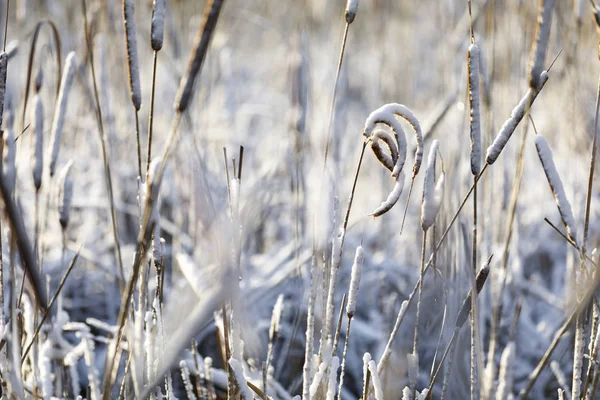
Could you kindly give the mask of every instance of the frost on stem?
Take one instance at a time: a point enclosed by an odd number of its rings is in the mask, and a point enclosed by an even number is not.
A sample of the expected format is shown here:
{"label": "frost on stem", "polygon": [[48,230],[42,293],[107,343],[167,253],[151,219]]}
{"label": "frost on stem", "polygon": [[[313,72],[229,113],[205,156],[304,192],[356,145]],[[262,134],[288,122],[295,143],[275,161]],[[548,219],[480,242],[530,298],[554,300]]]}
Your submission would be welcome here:
{"label": "frost on stem", "polygon": [[345,12],[345,19],[348,24],[351,24],[354,20],[357,12],[359,1],[360,0],[347,0],[347,4]]}
{"label": "frost on stem", "polygon": [[470,145],[471,149],[470,153],[471,171],[473,175],[477,176],[481,168],[481,132],[480,109],[480,86],[479,77],[480,49],[476,44],[470,44],[468,51],[469,103],[470,107]]}
{"label": "frost on stem", "polygon": [[532,45],[530,58],[529,79],[529,84],[531,88],[536,89],[540,86],[540,75],[542,72],[548,45],[552,21],[552,16],[555,0],[540,0],[536,28],[535,39]]}
{"label": "frost on stem", "polygon": [[515,342],[511,341],[507,345],[502,354],[500,365],[499,378],[498,382],[499,382],[496,394],[496,400],[504,400],[508,398],[509,394],[512,394],[513,386],[513,365],[515,357]]}
{"label": "frost on stem", "polygon": [[229,365],[233,373],[238,389],[239,389],[241,398],[245,400],[253,400],[253,392],[249,387],[246,379],[244,375],[243,367],[237,359],[231,358],[229,361]]}
{"label": "frost on stem", "polygon": [[435,180],[435,175],[436,161],[438,149],[438,141],[434,140],[430,149],[428,160],[428,164],[426,169],[423,187],[423,197],[421,215],[421,226],[424,231],[426,231],[432,226],[437,215],[443,199],[445,175],[443,171],[436,184]]}
{"label": "frost on stem", "polygon": [[70,174],[71,168],[73,163],[70,160],[63,168],[59,174],[58,181],[59,182],[58,203],[59,220],[63,229],[66,229],[68,225],[70,217],[73,193],[73,183]]}
{"label": "frost on stem", "polygon": [[515,108],[511,111],[511,117],[505,121],[494,141],[490,147],[488,147],[486,157],[486,163],[491,165],[495,162],[506,145],[518,125],[524,117],[529,108],[530,108],[549,77],[548,72],[544,70],[540,75],[540,82],[536,89],[530,88],[526,94]]}
{"label": "frost on stem", "polygon": [[370,360],[368,364],[368,368],[370,372],[371,378],[371,384],[373,385],[375,400],[383,400],[383,392],[381,383],[377,369],[377,366],[374,360]]}
{"label": "frost on stem", "polygon": [[282,317],[284,302],[283,304],[284,297],[285,296],[282,294],[278,296],[278,297],[273,309],[270,329],[269,334],[270,339],[277,337],[280,329],[280,325]]}
{"label": "frost on stem", "polygon": [[153,51],[160,51],[163,45],[164,31],[165,7],[165,0],[154,0],[153,3],[152,13],[151,28],[151,44]]}
{"label": "frost on stem", "polygon": [[351,272],[351,277],[349,289],[348,299],[348,303],[346,308],[346,312],[349,318],[353,318],[356,308],[356,298],[360,282],[361,274],[364,258],[364,252],[362,246],[358,246],[356,250],[355,257]]}
{"label": "frost on stem", "polygon": [[332,358],[331,364],[329,370],[328,384],[326,396],[326,400],[334,400],[336,392],[337,384],[337,372],[340,364],[339,360],[340,359],[336,356]]}
{"label": "frost on stem", "polygon": [[61,81],[60,88],[54,115],[51,133],[51,141],[50,145],[51,153],[49,168],[50,177],[54,175],[56,164],[60,149],[61,137],[66,116],[69,95],[74,79],[76,66],[75,53],[70,51],[66,59],[66,64]]}
{"label": "frost on stem", "polygon": [[139,72],[139,62],[136,35],[136,28],[134,14],[134,0],[122,0],[124,27],[126,38],[127,55],[130,91],[131,99],[136,110],[140,110],[142,101],[141,94],[141,90]]}
{"label": "frost on stem", "polygon": [[545,173],[560,214],[563,223],[570,238],[575,242],[577,242],[577,234],[576,227],[572,211],[571,206],[566,196],[564,188],[554,162],[552,152],[547,142],[542,135],[537,135],[535,139],[535,143],[539,158]]}

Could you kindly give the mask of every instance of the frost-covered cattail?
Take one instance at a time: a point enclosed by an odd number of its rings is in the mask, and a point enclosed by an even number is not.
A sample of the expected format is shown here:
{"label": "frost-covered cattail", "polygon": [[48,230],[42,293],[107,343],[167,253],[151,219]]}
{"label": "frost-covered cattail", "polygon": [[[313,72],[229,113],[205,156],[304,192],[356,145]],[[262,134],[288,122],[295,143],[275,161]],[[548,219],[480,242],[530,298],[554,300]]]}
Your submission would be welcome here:
{"label": "frost-covered cattail", "polygon": [[166,8],[165,4],[166,0],[154,0],[153,3],[152,13],[151,28],[151,46],[154,51],[160,51],[163,45],[164,33],[164,23]]}
{"label": "frost-covered cattail", "polygon": [[340,363],[339,358],[335,355],[332,359],[331,364],[329,368],[329,373],[326,397],[327,400],[334,400],[336,392],[337,386],[337,373]]}
{"label": "frost-covered cattail", "polygon": [[513,385],[513,367],[515,356],[515,342],[511,341],[507,345],[502,354],[499,373],[498,386],[496,393],[496,400],[508,400],[510,395],[512,397]]}
{"label": "frost-covered cattail", "polygon": [[139,73],[139,62],[136,35],[136,28],[134,14],[134,0],[122,0],[124,27],[126,39],[127,55],[130,93],[132,102],[136,110],[140,109],[142,100],[141,93],[141,89]]}
{"label": "frost-covered cattail", "polygon": [[9,103],[7,104],[6,111],[6,131],[3,136],[2,172],[3,178],[7,184],[8,187],[14,190],[16,182],[16,164],[15,166],[16,158],[16,139],[14,131],[14,111]]}
{"label": "frost-covered cattail", "polygon": [[480,53],[479,47],[474,43],[469,46],[468,53],[468,72],[469,94],[470,118],[470,145],[471,149],[470,154],[471,171],[473,175],[477,176],[481,168],[481,128],[480,105],[480,86],[479,75]]}
{"label": "frost-covered cattail", "polygon": [[196,397],[194,393],[194,389],[190,378],[190,373],[186,363],[185,360],[181,360],[179,364],[181,372],[182,380],[184,384],[185,389],[187,398],[189,400],[196,400]]}
{"label": "frost-covered cattail", "polygon": [[396,204],[400,197],[403,191],[405,180],[405,173],[401,172],[397,179],[395,184],[392,190],[386,199],[386,200],[381,203],[370,215],[374,217],[380,216],[386,213]]}
{"label": "frost-covered cattail", "polygon": [[76,68],[75,52],[70,52],[66,59],[66,65],[62,75],[60,88],[54,115],[51,133],[51,141],[50,145],[51,153],[49,168],[50,177],[54,175],[56,164],[60,149],[60,145],[67,109],[69,95],[74,79]]}
{"label": "frost-covered cattail", "polygon": [[348,295],[348,301],[346,311],[348,318],[353,318],[356,308],[356,297],[358,292],[364,258],[364,252],[362,246],[358,246],[356,250],[354,261],[351,272],[351,277]]}
{"label": "frost-covered cattail", "polygon": [[355,19],[359,3],[359,0],[347,0],[347,3],[345,11],[345,19],[348,24],[351,24],[354,20]]}
{"label": "frost-covered cattail", "polygon": [[372,359],[370,353],[366,352],[363,356],[363,398],[366,398],[365,393],[366,393],[368,389],[367,384],[368,371],[369,371],[368,367],[370,362]]}
{"label": "frost-covered cattail", "polygon": [[413,354],[407,354],[408,373],[409,383],[409,387],[413,390],[415,390],[417,383],[419,372],[419,361],[418,354],[411,353]]}
{"label": "frost-covered cattail", "polygon": [[[471,290],[470,290],[462,305],[456,320],[455,328],[460,328],[464,324],[468,317],[471,309],[471,298],[472,294]],[[486,262],[484,266],[478,271],[476,278],[475,286],[476,292],[476,296],[480,293],[489,275],[490,269],[489,265],[491,261],[491,256]]]}
{"label": "frost-covered cattail", "polygon": [[282,294],[278,296],[278,297],[273,309],[270,328],[269,334],[270,338],[276,338],[279,332],[283,312],[284,302],[284,295]]}
{"label": "frost-covered cattail", "polygon": [[314,314],[317,291],[317,279],[316,275],[317,265],[317,258],[314,252],[313,253],[310,270],[310,289],[307,314],[306,331],[306,336],[305,357],[303,369],[303,383],[302,394],[303,398],[309,398],[310,392],[310,381],[312,368],[311,363],[313,354],[314,340],[315,318]]}
{"label": "frost-covered cattail", "polygon": [[[391,172],[393,172],[394,168],[399,156],[405,159],[406,157],[406,145],[399,147],[389,133],[381,129],[377,129],[372,135],[372,138],[370,146],[374,154],[381,164]],[[385,152],[380,143],[380,141],[384,143],[388,150],[389,154]],[[404,154],[400,155],[399,152],[403,150]]]}
{"label": "frost-covered cattail", "polygon": [[7,73],[8,59],[8,54],[4,51],[0,53],[0,127],[2,127],[4,106],[5,101],[6,87]]}
{"label": "frost-covered cattail", "polygon": [[237,359],[231,358],[228,363],[233,373],[238,389],[239,389],[241,398],[245,400],[254,400],[253,393],[249,387],[246,379],[244,374],[244,370],[241,364]]}
{"label": "frost-covered cattail", "polygon": [[532,105],[537,96],[549,77],[548,72],[544,70],[540,75],[540,80],[536,89],[530,88],[526,94],[515,108],[511,111],[511,117],[505,121],[494,141],[487,149],[486,158],[486,163],[491,165],[495,162],[503,149],[528,110]]}
{"label": "frost-covered cattail", "polygon": [[530,88],[537,89],[540,83],[540,74],[542,73],[549,40],[552,21],[552,16],[555,0],[540,0],[536,28],[535,39],[532,46],[530,58],[529,79]]}
{"label": "frost-covered cattail", "polygon": [[214,32],[221,9],[223,4],[223,0],[209,0],[206,4],[202,24],[195,39],[194,48],[189,59],[187,69],[180,82],[175,102],[175,108],[177,112],[182,113],[187,109],[192,99],[194,83],[201,70],[210,42],[212,36]]}
{"label": "frost-covered cattail", "polygon": [[314,376],[310,386],[310,398],[314,397],[318,390],[320,385],[324,378],[328,368],[331,363],[332,359],[331,348],[327,343],[324,343],[322,355],[322,360],[318,367],[317,371]]}
{"label": "frost-covered cattail", "polygon": [[376,364],[374,360],[370,360],[368,364],[368,368],[370,372],[371,376],[371,382],[373,386],[375,399],[378,400],[383,400],[383,392],[381,382],[379,378],[379,374],[378,373]]}
{"label": "frost-covered cattail", "polygon": [[424,180],[423,191],[423,197],[421,215],[421,226],[423,231],[427,231],[433,224],[441,205],[443,197],[445,176],[443,171],[436,184],[435,180],[435,172],[438,147],[438,141],[434,140],[431,146]]}
{"label": "frost-covered cattail", "polygon": [[535,139],[535,143],[539,158],[543,167],[545,173],[564,225],[570,238],[575,242],[577,242],[577,234],[575,222],[570,204],[566,196],[564,188],[554,162],[552,152],[547,142],[543,136],[537,135]]}
{"label": "frost-covered cattail", "polygon": [[63,229],[66,229],[68,225],[70,217],[73,193],[73,184],[70,173],[73,162],[69,161],[60,172],[58,180],[59,184],[58,200],[57,201],[58,205],[59,219],[61,225]]}
{"label": "frost-covered cattail", "polygon": [[32,112],[32,128],[33,132],[32,139],[32,146],[31,165],[34,184],[37,192],[41,188],[43,172],[43,140],[44,118],[44,107],[42,97],[38,92],[33,99],[34,105]]}

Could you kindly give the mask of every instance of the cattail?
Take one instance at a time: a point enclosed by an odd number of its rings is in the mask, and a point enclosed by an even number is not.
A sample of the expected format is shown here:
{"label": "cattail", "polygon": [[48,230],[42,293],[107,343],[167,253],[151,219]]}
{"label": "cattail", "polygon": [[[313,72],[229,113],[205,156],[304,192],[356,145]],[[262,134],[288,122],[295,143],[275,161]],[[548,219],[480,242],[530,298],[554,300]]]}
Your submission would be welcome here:
{"label": "cattail", "polygon": [[368,364],[368,368],[370,372],[371,376],[371,382],[373,386],[374,392],[374,396],[376,400],[384,400],[383,392],[381,383],[377,369],[377,366],[374,360],[370,360]]}
{"label": "cattail", "polygon": [[508,400],[508,398],[512,396],[513,384],[513,367],[515,356],[515,342],[511,341],[507,345],[502,354],[500,365],[499,377],[498,382],[499,380],[498,388],[496,394],[496,400]]}
{"label": "cattail", "polygon": [[350,284],[348,298],[348,303],[346,308],[346,312],[349,318],[353,318],[356,308],[356,298],[360,282],[361,275],[364,258],[364,252],[362,246],[358,246],[356,250],[354,262],[352,268]]}
{"label": "cattail", "polygon": [[532,48],[530,57],[529,80],[530,89],[537,89],[540,84],[540,75],[543,70],[543,66],[547,50],[552,21],[552,15],[554,7],[554,0],[540,0],[537,19],[535,39]]}
{"label": "cattail", "polygon": [[8,60],[8,54],[4,51],[0,53],[0,128],[2,127],[4,106],[6,89],[7,72]]}
{"label": "cattail", "polygon": [[390,193],[385,201],[381,203],[381,205],[373,211],[370,215],[374,217],[377,217],[382,215],[389,211],[395,205],[399,199],[402,193],[404,185],[405,179],[405,175],[402,171],[397,179],[393,189]]}
{"label": "cattail", "polygon": [[[406,158],[406,145],[399,147],[389,133],[381,129],[377,129],[373,134],[370,146],[374,154],[381,164],[391,172],[393,172],[396,163],[399,157]],[[389,152],[389,154],[384,151],[380,143],[381,140],[386,146]],[[403,152],[403,154],[399,154],[399,152]]]}
{"label": "cattail", "polygon": [[139,63],[137,47],[136,32],[134,13],[134,0],[123,0],[122,5],[123,9],[124,29],[125,29],[127,53],[129,80],[131,99],[136,110],[140,109],[142,100],[141,93],[141,89],[139,73]]}
{"label": "cattail", "polygon": [[[460,329],[467,319],[469,315],[471,308],[471,300],[472,292],[470,289],[469,292],[463,303],[456,320],[455,327],[456,329]],[[491,256],[486,262],[486,264],[481,268],[477,274],[476,279],[475,285],[476,291],[476,296],[480,293],[489,275],[490,268],[489,267],[491,260]]]}
{"label": "cattail", "polygon": [[51,142],[50,146],[51,150],[51,154],[49,168],[50,176],[54,175],[57,160],[59,154],[61,137],[67,110],[68,100],[75,74],[76,61],[74,52],[70,52],[66,59],[66,66],[63,73],[54,117],[51,134]]}
{"label": "cattail", "polygon": [[32,128],[33,132],[32,139],[32,154],[31,159],[33,179],[36,191],[40,190],[42,182],[43,170],[43,140],[44,118],[44,109],[42,97],[39,93],[34,96],[34,107],[32,110]]}
{"label": "cattail", "polygon": [[192,99],[194,83],[201,70],[210,42],[213,33],[223,4],[224,0],[209,0],[206,4],[202,23],[195,40],[194,47],[189,59],[187,69],[181,80],[175,103],[175,108],[177,112],[182,113],[187,109]]}
{"label": "cattail", "polygon": [[59,182],[58,203],[59,220],[63,229],[66,229],[68,225],[70,217],[73,193],[73,183],[70,175],[70,171],[73,163],[70,160],[62,169],[59,175],[58,182]]}
{"label": "cattail", "polygon": [[470,44],[468,51],[468,70],[470,117],[470,143],[471,149],[470,153],[471,171],[473,175],[477,176],[481,168],[481,132],[480,109],[480,88],[479,75],[480,53],[479,47],[475,44]]}
{"label": "cattail", "polygon": [[331,364],[329,368],[329,372],[328,383],[327,387],[326,400],[334,400],[336,392],[337,384],[337,373],[340,363],[339,358],[335,355],[332,359]]}
{"label": "cattail", "polygon": [[351,24],[354,20],[356,15],[359,3],[359,0],[347,0],[347,4],[345,12],[345,19],[347,23],[347,24]]}
{"label": "cattail", "polygon": [[283,294],[278,296],[277,300],[273,309],[270,328],[269,334],[270,338],[276,338],[279,332],[283,312],[284,298]]}
{"label": "cattail", "polygon": [[494,141],[490,147],[488,147],[486,157],[486,163],[491,165],[495,162],[503,149],[528,110],[532,105],[534,101],[548,79],[549,76],[547,71],[543,71],[540,75],[540,81],[536,89],[530,88],[526,94],[512,111],[509,119],[505,121]]}
{"label": "cattail", "polygon": [[428,164],[424,181],[423,192],[423,197],[421,215],[421,226],[423,231],[427,231],[434,222],[436,216],[437,216],[443,198],[445,175],[443,171],[437,183],[435,183],[435,172],[438,147],[438,141],[434,140],[431,147],[428,160]]}
{"label": "cattail", "polygon": [[369,375],[368,370],[369,372],[368,366],[372,358],[370,354],[371,353],[366,352],[363,356],[363,399],[367,398],[366,394],[368,389],[368,377]]}
{"label": "cattail", "polygon": [[535,143],[538,154],[559,211],[562,221],[570,238],[575,242],[577,242],[577,234],[575,222],[570,204],[566,196],[564,188],[554,162],[552,152],[546,140],[541,135],[537,135],[535,139]]}
{"label": "cattail", "polygon": [[153,3],[152,13],[151,28],[151,46],[154,51],[160,51],[163,45],[164,31],[165,6],[165,0],[154,0]]}
{"label": "cattail", "polygon": [[[422,162],[423,152],[423,136],[419,121],[411,110],[407,107],[403,105],[395,103],[389,103],[372,112],[366,120],[363,133],[367,138],[371,136],[376,124],[382,123],[390,127],[396,136],[397,141],[400,136],[405,136],[403,131],[395,117],[401,117],[409,123],[415,132],[416,140],[416,147],[415,158],[413,166],[413,177],[418,174]],[[402,170],[404,159],[400,165],[396,164],[392,176],[395,177],[399,175]],[[400,153],[402,150],[401,141],[398,141],[398,146]],[[405,137],[403,143],[406,144]]]}
{"label": "cattail", "polygon": [[16,164],[15,166],[16,158],[16,139],[14,131],[14,111],[9,103],[7,104],[6,127],[6,131],[3,136],[3,140],[2,169],[3,178],[10,189],[14,191],[16,183]]}

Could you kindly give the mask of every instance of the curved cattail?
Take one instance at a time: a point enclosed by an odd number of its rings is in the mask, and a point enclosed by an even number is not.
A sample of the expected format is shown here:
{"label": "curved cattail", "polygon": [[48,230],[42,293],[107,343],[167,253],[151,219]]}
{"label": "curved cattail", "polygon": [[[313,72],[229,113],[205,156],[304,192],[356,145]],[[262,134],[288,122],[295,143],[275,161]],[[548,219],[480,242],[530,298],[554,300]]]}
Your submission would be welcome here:
{"label": "curved cattail", "polygon": [[16,183],[16,141],[15,143],[16,137],[14,131],[14,111],[9,103],[7,104],[6,115],[6,130],[3,136],[2,170],[3,178],[7,184],[7,187],[14,191]]}
{"label": "curved cattail", "polygon": [[478,46],[474,43],[469,46],[468,53],[468,74],[469,94],[470,116],[470,155],[471,171],[473,175],[477,176],[481,168],[481,132],[480,109],[480,86],[479,77],[480,51]]}
{"label": "curved cattail", "polygon": [[154,0],[153,3],[152,13],[151,28],[151,44],[153,51],[160,51],[163,45],[164,34],[165,4],[165,0]]}
{"label": "curved cattail", "polygon": [[40,94],[36,94],[33,100],[34,102],[34,106],[32,110],[32,128],[33,132],[32,139],[32,146],[31,165],[34,184],[36,191],[40,190],[42,184],[43,168],[43,140],[44,118],[44,107],[42,97]]}
{"label": "curved cattail", "polygon": [[188,107],[192,99],[194,83],[201,70],[210,42],[212,36],[215,29],[216,25],[224,0],[209,0],[206,4],[202,24],[195,39],[194,48],[189,58],[187,69],[181,80],[177,94],[175,104],[176,111],[180,113],[184,112]]}
{"label": "curved cattail", "polygon": [[385,201],[382,202],[380,206],[375,209],[370,215],[374,217],[380,216],[386,213],[396,204],[400,197],[403,191],[405,179],[405,175],[402,171],[399,176],[396,180],[394,187],[388,196]]}
{"label": "curved cattail", "polygon": [[441,205],[443,197],[444,189],[445,175],[443,171],[436,184],[435,180],[435,175],[436,161],[438,149],[438,141],[434,140],[431,146],[424,180],[421,216],[421,226],[424,231],[428,230],[433,224]]}
{"label": "curved cattail", "polygon": [[8,54],[4,51],[0,53],[0,127],[2,127],[4,106],[6,89],[7,70],[8,62]]}
{"label": "curved cattail", "polygon": [[540,75],[540,80],[537,89],[530,88],[526,94],[512,111],[509,119],[505,121],[494,141],[487,149],[486,158],[486,163],[491,165],[495,162],[506,145],[508,141],[532,104],[548,79],[549,76],[547,71],[543,71]]}
{"label": "curved cattail", "polygon": [[345,11],[345,19],[348,24],[351,24],[354,20],[357,12],[359,1],[360,0],[347,0],[347,3]]}
{"label": "curved cattail", "polygon": [[[423,136],[419,121],[411,110],[407,107],[401,104],[393,103],[389,103],[372,112],[366,120],[363,135],[370,137],[378,123],[382,123],[389,126],[394,132],[397,139],[400,134],[400,130],[396,128],[399,126],[395,117],[401,117],[409,123],[415,132],[416,138],[416,149],[412,175],[416,176],[419,172],[422,161],[423,153]],[[402,170],[402,166],[398,169],[394,169],[392,176],[398,176]],[[400,142],[398,146],[400,149]]]}
{"label": "curved cattail", "polygon": [[55,111],[51,133],[51,141],[50,145],[51,153],[49,168],[50,176],[53,176],[60,149],[60,142],[67,110],[68,100],[74,78],[76,67],[75,52],[70,52],[66,59],[66,66],[63,73]]}
{"label": "curved cattail", "polygon": [[530,88],[537,89],[540,84],[540,76],[543,70],[543,66],[547,50],[552,21],[552,15],[554,7],[554,0],[540,0],[536,28],[535,39],[532,46],[530,58],[529,79]]}
{"label": "curved cattail", "polygon": [[[472,302],[471,301],[472,291],[470,290],[462,305],[455,322],[455,328],[460,329],[464,324],[469,316],[471,309]],[[476,278],[475,286],[476,292],[476,296],[480,293],[489,275],[490,269],[490,264],[492,257],[490,256],[483,267],[478,271]]]}
{"label": "curved cattail", "polygon": [[[395,142],[389,133],[381,129],[378,129],[373,133],[370,145],[371,149],[376,157],[383,166],[393,173],[396,165],[401,159],[400,165],[403,165],[406,157],[406,140],[405,135],[400,134],[398,137],[398,142]],[[381,140],[387,147],[389,154],[385,152],[380,143]],[[403,132],[400,126],[400,132]]]}
{"label": "curved cattail", "polygon": [[134,12],[134,0],[123,0],[122,4],[123,10],[124,27],[126,38],[127,55],[130,91],[132,102],[136,110],[140,109],[142,100],[141,93],[141,89],[139,73],[139,61],[137,48],[136,31]]}
{"label": "curved cattail", "polygon": [[351,272],[351,277],[348,295],[348,301],[346,311],[348,318],[353,318],[356,308],[356,299],[360,282],[361,275],[364,258],[364,252],[362,246],[358,246],[356,250],[354,261]]}
{"label": "curved cattail", "polygon": [[577,234],[576,227],[570,203],[566,197],[564,188],[554,162],[552,152],[546,140],[541,135],[537,135],[535,139],[535,143],[539,158],[545,173],[560,214],[563,223],[570,238],[575,242],[577,242]]}
{"label": "curved cattail", "polygon": [[63,229],[66,229],[69,223],[71,211],[73,192],[73,183],[70,174],[71,168],[73,163],[70,160],[62,169],[59,174],[58,181],[58,185],[59,191],[57,200],[59,216],[59,221]]}

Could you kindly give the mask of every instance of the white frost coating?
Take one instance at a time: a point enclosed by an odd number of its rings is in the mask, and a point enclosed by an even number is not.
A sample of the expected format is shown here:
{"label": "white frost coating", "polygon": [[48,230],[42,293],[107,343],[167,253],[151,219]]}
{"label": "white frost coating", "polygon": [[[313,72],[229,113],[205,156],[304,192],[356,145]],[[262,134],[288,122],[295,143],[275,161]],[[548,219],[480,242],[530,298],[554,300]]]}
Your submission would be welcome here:
{"label": "white frost coating", "polygon": [[310,398],[314,397],[316,394],[320,384],[332,360],[331,351],[328,345],[326,343],[324,348],[322,361],[319,366],[317,371],[314,376],[310,386]]}
{"label": "white frost coating", "polygon": [[153,3],[151,25],[151,44],[153,51],[160,51],[163,45],[164,31],[165,5],[165,0],[154,0]]}
{"label": "white frost coating", "polygon": [[50,176],[54,176],[55,169],[60,149],[60,144],[67,108],[69,95],[73,82],[75,73],[76,61],[74,52],[70,52],[66,59],[66,66],[62,74],[60,89],[55,110],[51,132],[51,141],[50,145],[51,153],[49,168]]}
{"label": "white frost coating", "polygon": [[360,282],[361,275],[364,258],[364,252],[362,246],[358,246],[356,250],[354,261],[351,272],[351,278],[350,282],[348,298],[348,302],[346,312],[349,318],[352,318],[355,312],[356,308],[356,298]]}
{"label": "white frost coating", "polygon": [[73,183],[70,176],[70,172],[73,162],[69,161],[62,169],[59,175],[58,180],[59,184],[58,203],[59,220],[62,227],[66,228],[68,225],[70,217],[73,193]]}
{"label": "white frost coating", "polygon": [[368,368],[371,374],[371,382],[373,386],[374,390],[375,399],[378,400],[383,400],[383,392],[381,383],[379,377],[376,364],[374,360],[370,360],[368,364]]}
{"label": "white frost coating", "polygon": [[229,364],[232,370],[242,399],[253,400],[253,393],[249,387],[245,377],[244,372],[242,366],[238,360],[232,358],[229,360]]}
{"label": "white frost coating", "polygon": [[364,393],[366,389],[368,370],[368,366],[370,362],[372,359],[370,353],[366,352],[363,356],[363,393]]}
{"label": "white frost coating", "polygon": [[373,211],[370,215],[374,217],[377,217],[382,215],[389,211],[396,204],[400,197],[403,191],[405,180],[405,175],[402,171],[399,176],[396,180],[396,182],[392,190],[385,201],[381,203],[381,205]]}
{"label": "white frost coating", "polygon": [[543,70],[543,66],[547,50],[552,22],[552,15],[554,7],[554,0],[540,0],[537,19],[535,40],[532,47],[530,58],[529,83],[530,87],[536,89],[540,83],[540,75]]}
{"label": "white frost coating", "polygon": [[[395,103],[389,103],[372,112],[366,120],[363,134],[369,138],[377,123],[382,123],[387,125],[394,131],[397,140],[401,140],[400,136],[404,136],[404,145],[406,141],[405,135],[395,117],[398,116],[406,120],[411,126],[415,132],[416,138],[416,149],[415,158],[412,175],[414,178],[418,173],[422,162],[423,150],[423,136],[419,121],[411,110],[407,107],[403,105]],[[400,154],[399,159],[402,165],[398,168],[394,168],[393,177],[398,176],[402,169],[404,162]],[[406,152],[406,149],[402,150],[401,142],[398,142],[399,153]]]}
{"label": "white frost coating", "polygon": [[[397,144],[389,133],[381,129],[378,129],[372,134],[370,146],[372,150],[379,162],[391,172],[393,172],[399,156],[399,150]],[[380,141],[384,142],[388,148],[390,154],[387,154],[381,147]],[[402,156],[401,157],[406,158],[406,150]]]}
{"label": "white frost coating", "polygon": [[345,232],[341,227],[338,234],[332,239],[332,261],[329,284],[327,295],[326,310],[326,316],[325,325],[322,331],[322,338],[321,343],[324,340],[330,340],[332,329],[335,310],[335,289],[337,281],[337,276],[340,264],[341,251]]}
{"label": "white frost coating", "polygon": [[4,51],[0,53],[0,128],[2,127],[4,106],[6,89],[7,72],[8,56]]}
{"label": "white frost coating", "polygon": [[502,354],[499,373],[499,382],[496,394],[496,400],[506,400],[513,389],[513,367],[515,356],[515,342],[511,341],[506,346]]}
{"label": "white frost coating", "polygon": [[[398,157],[392,171],[392,177],[398,176],[403,169],[404,164],[406,160],[407,148],[407,144],[406,135],[399,121],[395,117],[393,113],[389,113],[387,109],[383,106],[370,114],[366,121],[363,134],[367,137],[369,137],[373,134],[376,124],[382,123],[388,126],[393,131],[396,141]],[[377,140],[376,136],[373,140]]]}
{"label": "white frost coating", "polygon": [[326,396],[326,400],[333,400],[335,399],[337,384],[337,373],[339,366],[340,362],[338,356],[333,356],[329,370],[328,386]]}
{"label": "white frost coating", "polygon": [[50,399],[52,395],[52,390],[53,386],[52,377],[51,355],[52,351],[52,340],[47,340],[42,343],[38,365],[40,375],[41,387],[44,400]]}
{"label": "white frost coating", "polygon": [[40,95],[36,94],[34,98],[34,106],[32,110],[32,128],[33,132],[32,141],[32,148],[31,165],[34,184],[37,191],[41,189],[43,170],[43,140],[44,118],[44,110],[43,101]]}
{"label": "white frost coating", "polygon": [[188,400],[196,400],[196,397],[194,393],[194,389],[191,382],[190,377],[190,373],[186,363],[185,360],[181,360],[179,365],[180,367],[182,379],[185,388],[186,394]]}
{"label": "white frost coating", "polygon": [[392,352],[391,347],[396,336],[398,332],[400,325],[403,320],[405,315],[408,308],[408,300],[404,300],[401,305],[394,327],[378,364],[378,370],[381,375],[384,369],[388,359]]}
{"label": "white frost coating", "polygon": [[312,366],[311,364],[312,360],[314,343],[314,312],[317,289],[317,280],[315,275],[316,271],[316,256],[313,255],[310,271],[310,291],[308,304],[306,328],[306,336],[305,357],[303,369],[303,384],[302,395],[305,399],[309,399]]}
{"label": "white frost coating", "polygon": [[565,191],[561,180],[553,160],[552,152],[546,140],[541,135],[537,135],[535,141],[537,152],[556,202],[561,218],[569,236],[573,241],[577,242],[577,234],[576,227],[570,203],[566,197]]}
{"label": "white frost coating", "polygon": [[480,85],[479,78],[480,48],[475,44],[470,44],[468,51],[468,66],[469,88],[470,120],[470,145],[471,149],[470,154],[471,171],[474,176],[479,174],[481,167],[481,138],[480,103]]}
{"label": "white frost coating", "polygon": [[280,325],[282,317],[283,311],[283,305],[284,295],[280,294],[278,297],[273,309],[270,329],[269,336],[271,338],[275,337],[278,333],[280,329]]}
{"label": "white frost coating", "polygon": [[578,316],[576,323],[576,328],[574,346],[574,360],[573,364],[571,396],[572,399],[580,399],[582,388],[583,359],[585,350],[586,334],[584,327],[585,326],[584,317]]}
{"label": "white frost coating", "polygon": [[347,0],[347,4],[345,12],[345,19],[348,24],[351,24],[354,20],[357,12],[359,1],[360,0]]}
{"label": "white frost coating", "polygon": [[418,355],[410,353],[412,354],[407,354],[408,371],[409,383],[409,387],[415,388],[417,383],[419,372],[419,362]]}
{"label": "white frost coating", "polygon": [[426,169],[423,188],[423,195],[421,215],[421,226],[424,231],[428,230],[434,222],[442,202],[444,189],[445,175],[443,171],[436,184],[435,182],[435,176],[436,160],[438,148],[438,144],[437,140],[434,140],[431,147],[428,160],[428,164]]}
{"label": "white frost coating", "polygon": [[532,106],[537,96],[549,77],[547,71],[543,71],[540,75],[540,81],[536,91],[530,88],[524,97],[520,101],[518,105],[512,110],[510,118],[505,121],[494,141],[487,149],[486,158],[486,163],[491,165],[495,162],[502,151],[518,125],[524,117],[528,107]]}
{"label": "white frost coating", "polygon": [[126,41],[128,64],[130,91],[132,102],[136,110],[139,110],[141,106],[141,90],[139,72],[139,61],[137,48],[136,29],[134,14],[134,0],[123,0],[123,16]]}

